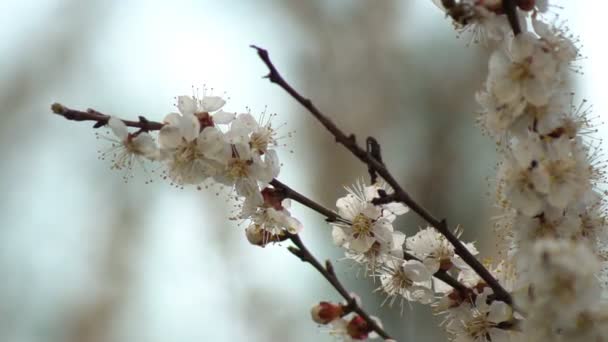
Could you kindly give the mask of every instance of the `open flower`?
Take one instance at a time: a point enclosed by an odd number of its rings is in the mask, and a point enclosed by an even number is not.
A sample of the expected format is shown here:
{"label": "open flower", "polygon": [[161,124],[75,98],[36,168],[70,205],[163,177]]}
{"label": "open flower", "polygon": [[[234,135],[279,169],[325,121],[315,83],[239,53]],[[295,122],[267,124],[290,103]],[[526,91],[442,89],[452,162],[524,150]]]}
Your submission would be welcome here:
{"label": "open flower", "polygon": [[108,125],[112,131],[116,138],[105,138],[113,143],[112,148],[104,153],[104,156],[111,155],[112,159],[112,168],[119,169],[132,169],[134,161],[142,161],[143,158],[148,159],[156,159],[158,156],[158,150],[154,138],[146,132],[129,133],[126,124],[121,120],[112,116],[108,121]]}
{"label": "open flower", "polygon": [[[226,103],[223,98],[215,96],[204,96],[200,99],[196,96],[190,96],[185,95],[177,97],[177,108],[182,115],[194,115],[199,121],[202,128],[212,126],[216,124],[228,124],[234,120],[235,114],[220,110]],[[217,113],[210,114],[215,111]]]}
{"label": "open flower", "polygon": [[546,105],[556,86],[559,82],[556,75],[558,65],[553,56],[541,48],[539,40],[532,33],[523,33],[510,40],[506,50],[498,50],[493,53],[489,61],[488,90],[502,102],[509,103],[523,97],[530,103],[537,106]]}
{"label": "open flower", "polygon": [[405,300],[422,303],[423,304],[429,304],[433,299],[433,293],[431,289],[431,274],[426,267],[420,261],[414,260],[405,260],[395,258],[385,263],[378,271],[378,276],[381,282],[381,286],[376,290],[380,290],[387,294],[387,300],[391,306],[397,298],[401,298],[401,304]]}
{"label": "open flower", "polygon": [[280,166],[276,152],[273,150],[269,151],[263,157],[258,154],[253,152],[248,144],[229,144],[230,148],[217,155],[217,159],[223,166],[219,173],[214,175],[214,179],[218,182],[228,186],[234,187],[238,195],[246,197],[258,196],[260,186],[264,187],[275,177],[278,175]]}
{"label": "open flower", "polygon": [[333,238],[336,245],[344,247],[357,253],[364,253],[370,250],[374,244],[391,244],[394,242],[393,237],[393,228],[392,223],[398,215],[406,213],[409,209],[401,203],[390,203],[377,206],[371,203],[373,199],[379,197],[379,190],[386,192],[386,186],[376,184],[369,186],[364,186],[359,182],[352,188],[347,188],[348,194],[337,200],[336,204],[340,217],[348,221],[340,221],[331,223],[333,227],[332,234]]}
{"label": "open flower", "polygon": [[221,171],[223,165],[218,160],[218,156],[229,147],[222,137],[222,133],[214,127],[206,127],[201,131],[200,121],[194,116],[190,114],[183,115],[172,113],[165,117],[165,124],[159,132],[159,141],[161,148],[161,156],[167,161],[168,175],[176,184],[198,184]]}
{"label": "open flower", "polygon": [[[435,273],[440,269],[448,271],[453,265],[460,269],[466,267],[466,263],[454,252],[454,246],[440,233],[432,227],[421,230],[414,236],[407,238],[406,243],[407,251],[418,258],[422,260],[423,264],[427,267],[430,273]],[[471,254],[475,255],[478,253],[472,242],[465,245]]]}
{"label": "open flower", "polygon": [[458,342],[506,342],[510,341],[512,332],[499,327],[499,323],[511,321],[513,317],[513,311],[509,305],[501,301],[495,300],[488,304],[487,300],[491,290],[487,287],[484,292],[477,297],[473,306],[465,302],[457,308],[451,309],[447,319],[448,323],[446,327],[448,331],[453,337],[453,341]]}

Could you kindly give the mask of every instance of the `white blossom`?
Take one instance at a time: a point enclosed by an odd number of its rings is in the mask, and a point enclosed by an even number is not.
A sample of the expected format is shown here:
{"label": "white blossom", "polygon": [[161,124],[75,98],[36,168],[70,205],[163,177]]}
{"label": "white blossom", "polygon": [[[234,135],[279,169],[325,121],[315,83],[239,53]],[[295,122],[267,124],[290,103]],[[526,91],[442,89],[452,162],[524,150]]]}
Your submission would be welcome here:
{"label": "white blossom", "polygon": [[110,148],[102,152],[102,158],[111,158],[112,168],[120,170],[125,169],[130,170],[134,167],[134,163],[141,163],[145,160],[156,160],[158,157],[158,148],[154,139],[151,135],[146,132],[129,133],[126,124],[118,118],[112,116],[108,121],[108,125],[116,138],[108,137],[103,137],[110,141],[112,145]]}
{"label": "white blossom", "polygon": [[[447,271],[453,266],[460,268],[465,268],[466,264],[454,251],[454,246],[440,233],[432,227],[428,227],[425,229],[420,230],[417,234],[406,239],[406,250],[417,258],[422,260],[423,264],[427,267],[430,273],[436,273],[440,268]],[[478,253],[473,243],[464,243],[465,246],[473,256]]]}
{"label": "white blossom", "polygon": [[507,342],[511,340],[512,332],[499,327],[499,323],[508,322],[513,319],[513,312],[511,306],[502,301],[494,300],[488,305],[488,295],[492,293],[488,287],[482,294],[478,295],[473,306],[467,303],[450,310],[448,318],[447,330],[452,336],[452,341],[459,342]]}
{"label": "white blossom", "polygon": [[489,63],[489,72],[487,84],[488,90],[502,102],[509,103],[517,100],[521,97],[525,98],[527,102],[537,106],[546,105],[560,80],[556,79],[557,63],[552,54],[544,51],[541,47],[537,38],[532,33],[523,33],[509,40],[505,50],[497,50],[491,55]]}
{"label": "white blossom", "polygon": [[222,137],[222,133],[214,127],[205,127],[201,132],[201,126],[198,118],[190,114],[181,115],[173,113],[166,116],[164,121],[165,125],[161,129],[159,133],[159,141],[162,155],[167,163],[167,173],[171,180],[178,184],[199,184],[209,177],[216,175],[222,168],[221,162],[217,160],[220,155],[226,151],[229,147]]}
{"label": "white blossom", "polygon": [[398,297],[402,304],[404,300],[423,303],[421,304],[429,304],[433,299],[433,293],[431,289],[431,274],[426,267],[420,261],[414,260],[406,260],[394,258],[385,263],[382,268],[378,269],[378,276],[381,282],[381,286],[376,290],[383,291],[387,296],[386,302],[388,300],[391,306]]}

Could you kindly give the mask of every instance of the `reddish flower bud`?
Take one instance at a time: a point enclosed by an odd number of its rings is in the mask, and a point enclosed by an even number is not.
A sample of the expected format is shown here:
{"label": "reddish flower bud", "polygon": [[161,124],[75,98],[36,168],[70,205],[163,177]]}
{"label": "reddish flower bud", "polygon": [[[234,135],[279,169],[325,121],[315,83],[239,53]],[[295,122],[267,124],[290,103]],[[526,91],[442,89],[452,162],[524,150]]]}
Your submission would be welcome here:
{"label": "reddish flower bud", "polygon": [[281,203],[285,198],[284,194],[280,191],[276,189],[267,187],[262,190],[261,193],[263,197],[264,201],[264,205],[268,207],[276,210],[280,210],[284,209]]}
{"label": "reddish flower bud", "polygon": [[351,320],[347,325],[347,332],[351,338],[358,340],[363,340],[367,338],[369,333],[373,331],[366,321],[361,316],[357,315],[351,319]]}
{"label": "reddish flower bud", "polygon": [[526,11],[530,11],[534,9],[535,5],[535,0],[517,0],[517,5],[521,10]]}
{"label": "reddish flower bud", "polygon": [[313,320],[317,323],[322,324],[327,324],[341,317],[344,312],[343,308],[341,305],[328,302],[321,302],[311,308],[311,316]]}

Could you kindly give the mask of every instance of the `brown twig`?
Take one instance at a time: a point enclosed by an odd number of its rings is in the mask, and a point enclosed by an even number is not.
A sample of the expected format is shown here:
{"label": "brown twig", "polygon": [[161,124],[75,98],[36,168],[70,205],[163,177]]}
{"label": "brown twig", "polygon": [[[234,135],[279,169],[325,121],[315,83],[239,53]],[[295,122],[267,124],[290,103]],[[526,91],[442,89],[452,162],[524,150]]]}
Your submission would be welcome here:
{"label": "brown twig", "polygon": [[287,249],[302,261],[310,264],[334,287],[347,302],[347,307],[364,319],[369,326],[374,331],[384,339],[391,339],[390,335],[372,319],[370,315],[363,309],[346,289],[339,280],[336,275],[332,265],[329,260],[326,261],[324,267],[307,248],[297,234],[293,234],[287,233],[290,240],[294,243],[295,247],[292,246]]}
{"label": "brown twig", "polygon": [[327,222],[345,221],[338,214],[331,210],[326,208],[305,196],[276,179],[273,179],[270,183],[273,187],[281,191],[283,196],[291,199],[311,209],[324,216]]}
{"label": "brown twig", "polygon": [[517,12],[517,6],[514,0],[503,0],[503,9],[507,16],[510,25],[512,29],[514,34],[517,35],[521,33],[521,29]]}
{"label": "brown twig", "polygon": [[[69,120],[76,121],[95,121],[94,128],[98,128],[106,125],[110,119],[110,115],[106,115],[91,109],[87,109],[87,111],[82,111],[74,110],[57,103],[52,103],[51,110],[55,113]],[[160,130],[164,125],[163,123],[151,121],[142,116],[139,116],[139,121],[121,120],[129,127],[139,128],[142,131],[153,131]]]}
{"label": "brown twig", "polygon": [[365,150],[358,145],[354,135],[347,135],[340,129],[309,100],[297,92],[290,84],[285,81],[271,61],[267,50],[252,45],[259,57],[269,69],[269,73],[266,77],[284,90],[311,113],[334,137],[337,143],[341,144],[361,161],[376,172],[393,188],[396,199],[406,205],[441,233],[454,247],[455,251],[492,289],[497,299],[512,304],[512,297],[500,284],[488,270],[475,258],[458,238],[451,232],[445,219],[439,219],[435,217],[423,207],[412,199],[409,195],[400,185],[384,165],[375,159]]}

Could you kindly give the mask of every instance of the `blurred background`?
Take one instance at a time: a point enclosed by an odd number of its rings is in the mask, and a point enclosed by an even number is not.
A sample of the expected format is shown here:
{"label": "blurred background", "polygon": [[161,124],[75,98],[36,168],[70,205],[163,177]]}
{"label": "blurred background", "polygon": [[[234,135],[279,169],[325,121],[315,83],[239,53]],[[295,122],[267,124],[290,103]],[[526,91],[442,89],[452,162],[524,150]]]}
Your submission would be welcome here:
{"label": "blurred background", "polygon": [[[284,132],[295,130],[297,134],[279,154],[284,165],[279,179],[331,208],[347,186],[368,173],[283,91],[260,77],[267,72],[248,44],[266,47],[283,75],[348,132],[354,132],[361,142],[369,134],[381,141],[386,162],[411,195],[433,212],[465,227],[465,239],[478,241],[483,257],[492,257],[492,179],[496,161],[493,142],[474,126],[476,106],[473,95],[484,79],[487,57],[481,47],[468,47],[430,0],[302,0],[211,1],[5,0],[0,3],[0,153],[2,157],[0,177],[0,340],[9,342],[240,341],[329,341],[333,339],[309,319],[309,307],[321,300],[340,300],[336,292],[310,267],[289,254],[284,246],[254,247],[247,243],[242,228],[227,219],[232,210],[224,197],[191,188],[175,189],[159,179],[146,186],[144,174],[125,184],[120,172],[111,171],[109,162],[97,159],[97,151],[106,145],[96,138],[90,124],[69,122],[50,114],[50,103],[57,101],[76,109],[92,108],[129,119],[141,114],[154,121],[173,111],[174,96],[191,93],[191,87],[210,87],[230,97],[226,110],[278,112],[277,123],[286,122]],[[608,55],[599,26],[608,4],[584,0],[558,11],[584,43],[582,65],[587,74],[575,76],[580,96],[589,99],[599,117],[607,113],[608,98],[602,93]],[[337,262],[338,274],[350,289],[360,294],[368,311],[380,317],[388,330],[400,341],[439,341],[445,339],[429,309],[414,305],[412,310],[380,305],[384,298],[369,279],[362,279],[347,262]],[[296,203],[292,211],[306,225],[302,237],[320,259],[340,259],[343,255],[331,244],[330,229],[322,218]],[[425,224],[410,213],[396,225],[408,235]]]}

